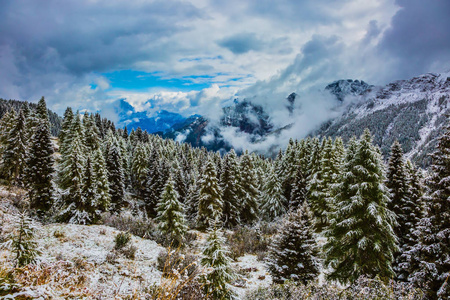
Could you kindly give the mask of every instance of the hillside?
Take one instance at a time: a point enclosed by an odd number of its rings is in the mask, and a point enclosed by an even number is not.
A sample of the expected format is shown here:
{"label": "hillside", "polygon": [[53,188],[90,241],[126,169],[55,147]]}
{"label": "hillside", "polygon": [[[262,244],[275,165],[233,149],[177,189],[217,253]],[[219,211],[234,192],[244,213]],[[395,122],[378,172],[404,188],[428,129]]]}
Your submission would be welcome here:
{"label": "hillside", "polygon": [[386,157],[393,142],[397,139],[402,145],[403,149],[407,156],[423,167],[430,165],[430,159],[427,155],[435,148],[437,138],[441,132],[450,113],[450,74],[434,74],[430,73],[407,80],[400,80],[389,84],[383,87],[374,87],[353,99],[354,103],[348,107],[341,116],[326,123],[311,135],[328,136],[335,137],[340,136],[346,141],[353,136],[360,136],[365,128],[369,128],[374,137],[374,143],[380,146],[382,153]]}

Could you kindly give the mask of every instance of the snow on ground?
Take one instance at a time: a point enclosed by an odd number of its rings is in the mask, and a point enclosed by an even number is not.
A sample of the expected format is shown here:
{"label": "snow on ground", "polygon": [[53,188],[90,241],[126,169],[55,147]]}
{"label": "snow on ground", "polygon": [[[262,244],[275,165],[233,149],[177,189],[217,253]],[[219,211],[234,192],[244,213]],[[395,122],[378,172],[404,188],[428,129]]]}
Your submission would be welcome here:
{"label": "snow on ground", "polygon": [[244,295],[249,291],[256,289],[259,287],[264,287],[269,286],[272,282],[272,277],[267,271],[263,262],[257,260],[257,256],[255,255],[247,254],[237,259],[237,262],[232,263],[232,266],[237,270],[241,270],[246,274],[242,276],[243,283],[244,281],[243,287],[234,286],[233,289],[238,295],[239,299],[243,299]]}

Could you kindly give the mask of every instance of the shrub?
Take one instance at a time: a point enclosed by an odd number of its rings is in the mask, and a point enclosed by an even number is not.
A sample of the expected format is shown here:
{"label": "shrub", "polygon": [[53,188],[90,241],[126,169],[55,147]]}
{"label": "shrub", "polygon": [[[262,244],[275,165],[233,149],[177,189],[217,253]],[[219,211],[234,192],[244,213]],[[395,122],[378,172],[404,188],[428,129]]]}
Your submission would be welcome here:
{"label": "shrub", "polygon": [[419,300],[424,299],[423,293],[419,290],[413,288],[411,284],[392,281],[388,284],[383,283],[380,279],[369,279],[361,276],[357,281],[345,289],[329,283],[320,285],[316,282],[309,283],[308,285],[299,284],[289,281],[283,284],[277,284],[266,287],[261,287],[256,290],[247,293],[245,299],[250,300],[267,300],[284,299],[286,300],[303,299],[320,300],[318,299],[339,300],[375,300],[382,299]]}
{"label": "shrub", "polygon": [[170,248],[167,250],[162,250],[159,254],[157,258],[157,269],[162,272],[164,277],[178,276],[178,274],[190,276],[198,274],[198,268],[197,263],[199,258],[197,255],[189,254],[185,254],[181,253],[180,249],[175,250],[171,251]]}
{"label": "shrub", "polygon": [[134,235],[142,238],[153,239],[153,233],[155,232],[156,224],[151,219],[147,218],[141,214],[134,215],[129,212],[123,212],[119,215],[104,214],[103,219],[103,224],[108,226],[113,227],[121,231],[126,231]]}
{"label": "shrub", "polygon": [[131,245],[130,246],[123,248],[119,250],[126,258],[134,260],[137,249],[135,246]]}
{"label": "shrub", "polygon": [[114,249],[117,250],[124,248],[130,241],[131,239],[131,234],[127,232],[121,232],[117,234],[114,241],[115,243]]}
{"label": "shrub", "polygon": [[246,254],[254,254],[258,255],[258,259],[264,259],[265,256],[268,250],[268,247],[270,243],[270,236],[262,234],[262,231],[257,227],[239,227],[231,233],[226,234],[227,244],[229,248],[231,258],[235,260],[240,257]]}

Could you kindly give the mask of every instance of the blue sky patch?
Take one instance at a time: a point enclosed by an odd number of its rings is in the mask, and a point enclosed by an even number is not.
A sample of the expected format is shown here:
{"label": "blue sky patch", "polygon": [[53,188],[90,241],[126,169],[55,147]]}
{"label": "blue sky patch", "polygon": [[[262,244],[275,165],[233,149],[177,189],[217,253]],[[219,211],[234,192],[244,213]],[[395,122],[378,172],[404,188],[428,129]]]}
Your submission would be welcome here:
{"label": "blue sky patch", "polygon": [[121,70],[100,74],[109,80],[112,89],[139,90],[145,90],[151,88],[161,88],[180,91],[202,90],[211,86],[214,76],[209,75],[189,76],[178,78],[167,78],[160,72],[154,72],[150,73],[132,70]]}

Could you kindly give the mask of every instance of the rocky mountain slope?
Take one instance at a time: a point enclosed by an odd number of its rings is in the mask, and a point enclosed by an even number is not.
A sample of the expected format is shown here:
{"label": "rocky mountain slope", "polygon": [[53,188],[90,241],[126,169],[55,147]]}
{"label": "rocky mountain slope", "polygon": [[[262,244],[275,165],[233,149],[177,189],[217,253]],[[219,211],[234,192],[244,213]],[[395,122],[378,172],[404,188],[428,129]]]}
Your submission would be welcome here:
{"label": "rocky mountain slope", "polygon": [[450,113],[450,73],[440,74],[429,73],[407,80],[399,80],[382,87],[372,87],[361,93],[342,115],[322,125],[320,129],[314,132],[313,135],[337,137],[342,136],[345,141],[354,136],[360,136],[365,128],[369,128],[374,136],[374,142],[380,146],[383,155],[387,155],[394,140],[398,139],[408,157],[425,168],[430,162],[428,154],[432,152],[436,144],[436,139],[448,120]]}

